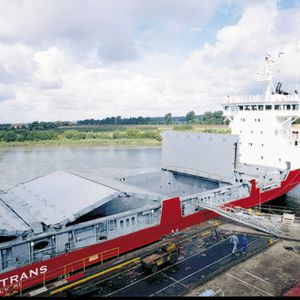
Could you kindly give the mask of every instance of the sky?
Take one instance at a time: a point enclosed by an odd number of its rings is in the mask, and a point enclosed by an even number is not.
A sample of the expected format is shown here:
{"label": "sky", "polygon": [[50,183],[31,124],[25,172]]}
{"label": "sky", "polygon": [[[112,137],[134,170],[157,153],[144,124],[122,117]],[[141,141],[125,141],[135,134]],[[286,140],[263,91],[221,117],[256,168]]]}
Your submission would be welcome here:
{"label": "sky", "polygon": [[284,52],[276,64],[274,81],[283,81],[282,89],[287,91],[296,89],[300,70],[300,0],[106,0],[0,0],[0,123],[13,123],[41,121],[75,120],[92,118],[99,119],[111,116],[136,117],[141,115],[145,117],[163,116],[169,112],[174,116],[182,116],[192,110],[197,114],[221,109],[226,95],[243,95],[263,93],[265,88],[264,83],[256,81],[256,74],[264,69],[264,56],[269,52],[275,55],[280,51]]}

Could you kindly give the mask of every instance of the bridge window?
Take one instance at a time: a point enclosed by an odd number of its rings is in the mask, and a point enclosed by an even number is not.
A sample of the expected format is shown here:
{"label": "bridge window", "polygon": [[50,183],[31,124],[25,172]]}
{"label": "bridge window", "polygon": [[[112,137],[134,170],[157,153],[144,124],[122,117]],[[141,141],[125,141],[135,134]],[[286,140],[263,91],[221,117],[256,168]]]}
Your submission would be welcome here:
{"label": "bridge window", "polygon": [[229,106],[225,106],[224,110],[225,108],[225,111],[227,111],[229,110]]}
{"label": "bridge window", "polygon": [[236,111],[236,106],[232,106],[230,107],[231,111]]}
{"label": "bridge window", "polygon": [[128,222],[130,222],[128,217],[126,220],[126,225],[128,228],[130,223]]}
{"label": "bridge window", "polygon": [[272,110],[272,105],[266,105],[265,108],[267,110]]}
{"label": "bridge window", "polygon": [[281,110],[282,108],[282,106],[280,105],[275,105],[275,110]]}
{"label": "bridge window", "polygon": [[283,105],[283,110],[290,110],[291,109],[291,105]]}
{"label": "bridge window", "polygon": [[292,110],[298,110],[298,105],[294,104],[292,106]]}
{"label": "bridge window", "polygon": [[257,109],[257,105],[251,105],[251,110],[256,111]]}
{"label": "bridge window", "polygon": [[259,111],[263,111],[264,110],[264,106],[262,105],[258,105],[258,109]]}
{"label": "bridge window", "polygon": [[123,228],[124,226],[124,221],[122,219],[120,222],[120,227]]}
{"label": "bridge window", "polygon": [[249,111],[250,110],[250,106],[249,105],[245,105],[245,110]]}
{"label": "bridge window", "polygon": [[131,220],[132,225],[136,224],[135,223],[135,219],[136,218],[132,217]]}
{"label": "bridge window", "polygon": [[238,110],[241,111],[243,111],[243,107],[244,108],[241,104],[239,107],[238,105]]}

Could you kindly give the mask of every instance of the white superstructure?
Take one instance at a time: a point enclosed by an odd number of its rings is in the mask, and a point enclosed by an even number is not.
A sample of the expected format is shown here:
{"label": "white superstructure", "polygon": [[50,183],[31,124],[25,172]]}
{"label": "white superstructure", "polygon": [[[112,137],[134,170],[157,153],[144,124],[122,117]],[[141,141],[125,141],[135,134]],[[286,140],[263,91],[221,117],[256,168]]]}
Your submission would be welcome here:
{"label": "white superstructure", "polygon": [[295,130],[292,126],[293,122],[300,117],[299,102],[299,96],[296,90],[292,93],[288,93],[281,90],[281,83],[279,82],[274,90],[272,79],[272,66],[275,61],[269,53],[265,58],[266,68],[264,76],[260,77],[258,80],[267,82],[267,87],[265,95],[261,95],[250,97],[228,97],[223,105],[224,114],[229,120],[232,133],[239,135],[240,162],[249,164],[269,166],[284,169],[288,168],[292,170],[300,168],[300,137],[299,130]]}

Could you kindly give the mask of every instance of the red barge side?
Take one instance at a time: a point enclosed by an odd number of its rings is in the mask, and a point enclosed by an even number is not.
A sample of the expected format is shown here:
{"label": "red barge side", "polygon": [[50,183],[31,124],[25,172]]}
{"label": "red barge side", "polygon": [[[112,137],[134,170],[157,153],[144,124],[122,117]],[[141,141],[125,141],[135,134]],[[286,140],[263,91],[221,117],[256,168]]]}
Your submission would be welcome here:
{"label": "red barge side", "polygon": [[[169,234],[177,230],[181,230],[216,217],[217,214],[208,210],[203,210],[182,218],[180,200],[178,196],[174,198],[163,201],[162,206],[162,210],[161,221],[159,225],[148,228],[104,242],[86,247],[39,262],[31,264],[0,274],[0,295],[3,296],[18,292],[33,286],[41,284],[45,284],[45,282],[81,269],[85,269],[86,267],[110,258],[157,241],[164,235]],[[270,190],[262,192],[256,186],[255,179],[251,180],[251,193],[249,197],[237,200],[230,203],[245,208],[249,208],[259,204],[264,203],[284,195],[300,183],[300,169],[288,172],[290,173],[282,183],[280,187]]]}

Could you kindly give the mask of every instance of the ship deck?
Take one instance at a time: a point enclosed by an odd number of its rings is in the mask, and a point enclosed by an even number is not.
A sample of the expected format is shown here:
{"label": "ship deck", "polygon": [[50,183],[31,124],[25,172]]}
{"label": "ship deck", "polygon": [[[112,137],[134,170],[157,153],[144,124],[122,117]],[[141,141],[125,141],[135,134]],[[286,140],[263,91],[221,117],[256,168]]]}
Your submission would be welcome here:
{"label": "ship deck", "polygon": [[160,170],[162,171],[143,174],[135,175],[136,176],[125,177],[123,182],[141,188],[145,191],[157,194],[159,194],[164,198],[181,197],[195,194],[218,188],[223,186],[230,185],[230,184],[216,180],[212,180],[197,176],[195,176],[178,172],[173,172],[164,170]]}
{"label": "ship deck", "polygon": [[67,226],[136,209],[160,204],[162,200],[177,196],[185,196],[206,191],[220,187],[222,183],[195,176],[160,170],[160,172],[148,173],[124,178],[114,179],[100,178],[96,181],[63,171],[57,171],[47,175],[16,186],[0,195],[0,236],[17,236],[30,229],[36,234],[42,233],[44,226]]}

